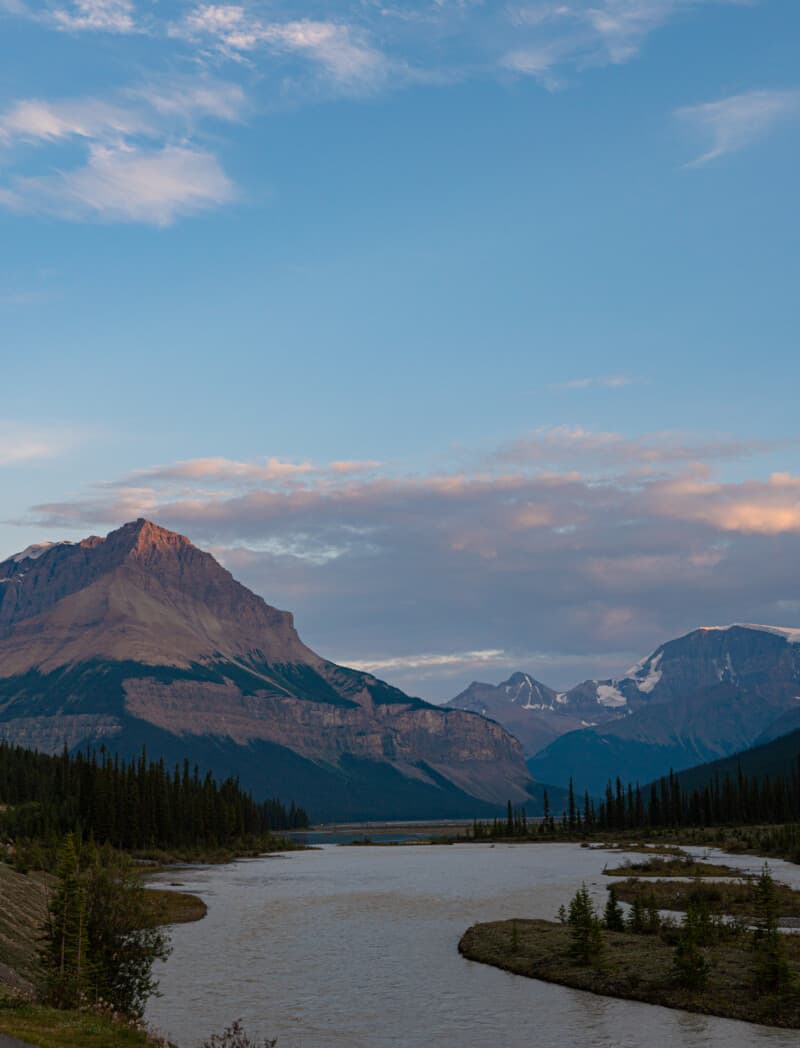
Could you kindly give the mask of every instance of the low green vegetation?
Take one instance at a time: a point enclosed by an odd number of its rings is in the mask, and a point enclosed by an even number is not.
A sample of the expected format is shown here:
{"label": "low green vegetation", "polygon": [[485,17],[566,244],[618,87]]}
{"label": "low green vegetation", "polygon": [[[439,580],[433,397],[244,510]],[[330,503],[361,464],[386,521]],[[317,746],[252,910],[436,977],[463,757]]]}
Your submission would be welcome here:
{"label": "low green vegetation", "polygon": [[[615,892],[621,901],[631,904],[638,900],[644,904],[662,910],[685,912],[695,906],[705,907],[711,914],[724,915],[745,919],[752,917],[757,907],[757,881],[717,882],[697,880],[689,882],[681,881],[643,881],[633,877],[615,884]],[[800,918],[800,892],[782,884],[776,884],[775,889],[780,918]]]}
{"label": "low green vegetation", "polygon": [[800,1028],[800,938],[779,932],[779,922],[783,909],[780,890],[765,867],[753,885],[733,885],[750,891],[751,927],[721,920],[700,900],[690,899],[681,923],[661,918],[656,902],[635,897],[626,916],[618,902],[619,885],[610,885],[608,902],[602,917],[595,910],[584,885],[576,894],[568,907],[561,907],[558,922],[518,919],[475,925],[460,939],[459,950],[465,957],[519,974],[601,994],[780,1027]]}
{"label": "low green vegetation", "polygon": [[154,927],[184,923],[190,923],[202,919],[207,914],[207,905],[201,898],[189,893],[159,888],[148,888],[143,898],[143,918],[146,927]]}
{"label": "low green vegetation", "polygon": [[620,866],[612,868],[604,868],[603,873],[609,876],[618,876],[664,878],[708,878],[715,877],[743,878],[747,874],[728,866],[699,861],[686,854],[679,854],[666,858],[656,856],[641,862],[626,861]]}
{"label": "low green vegetation", "polygon": [[114,1016],[93,1011],[65,1011],[38,1004],[6,998],[0,1000],[0,1032],[43,1048],[157,1048],[166,1048],[167,1042],[151,1035],[141,1028]]}

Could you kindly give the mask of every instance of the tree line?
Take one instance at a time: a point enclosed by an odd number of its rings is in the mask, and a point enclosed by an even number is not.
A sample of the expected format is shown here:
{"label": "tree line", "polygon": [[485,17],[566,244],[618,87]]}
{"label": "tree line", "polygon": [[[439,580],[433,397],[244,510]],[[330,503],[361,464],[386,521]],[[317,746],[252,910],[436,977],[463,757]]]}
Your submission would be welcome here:
{"label": "tree line", "polygon": [[509,838],[599,832],[611,830],[650,830],[690,827],[781,825],[800,822],[800,755],[795,766],[791,776],[748,776],[739,768],[736,775],[717,773],[702,785],[690,787],[682,786],[681,775],[672,772],[645,787],[631,783],[624,785],[620,778],[608,783],[603,798],[591,798],[587,790],[579,799],[570,778],[567,803],[559,814],[551,809],[546,788],[543,795],[544,815],[540,820],[529,819],[523,806],[515,807],[508,801],[506,818],[498,817],[491,822],[474,820],[471,836],[476,839]]}
{"label": "tree line", "polygon": [[78,840],[92,839],[123,850],[224,848],[266,836],[272,832],[309,826],[305,809],[276,800],[257,801],[232,776],[218,783],[210,772],[204,775],[187,760],[169,770],[162,759],[149,760],[145,751],[135,760],[125,761],[103,749],[70,754],[65,748],[60,756],[46,755],[1,741],[0,746],[0,836],[13,840],[54,841],[73,833]]}

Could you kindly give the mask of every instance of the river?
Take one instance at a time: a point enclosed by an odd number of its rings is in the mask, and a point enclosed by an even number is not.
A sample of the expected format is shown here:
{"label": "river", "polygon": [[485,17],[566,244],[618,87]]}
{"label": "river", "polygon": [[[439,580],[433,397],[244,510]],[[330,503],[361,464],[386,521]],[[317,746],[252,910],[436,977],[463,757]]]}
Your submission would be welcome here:
{"label": "river", "polygon": [[[460,935],[472,923],[516,916],[550,919],[585,880],[599,906],[605,904],[604,864],[616,865],[619,855],[569,844],[343,847],[327,844],[318,849],[173,872],[162,877],[202,896],[210,908],[204,921],[172,928],[173,954],[158,970],[162,996],[150,1002],[148,1020],[184,1048],[191,1048],[238,1017],[253,1035],[276,1038],[280,1048],[580,1048],[798,1048],[798,1034],[601,997],[521,977],[462,959],[456,948]],[[800,868],[771,862],[775,876],[800,886]],[[758,859],[725,857],[732,864],[758,870]]]}

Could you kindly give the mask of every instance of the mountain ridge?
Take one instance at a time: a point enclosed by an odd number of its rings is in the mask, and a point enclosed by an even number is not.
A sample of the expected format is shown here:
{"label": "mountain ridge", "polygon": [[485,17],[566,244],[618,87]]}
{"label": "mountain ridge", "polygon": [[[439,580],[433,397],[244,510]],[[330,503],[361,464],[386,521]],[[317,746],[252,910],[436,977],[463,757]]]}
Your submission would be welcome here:
{"label": "mountain ridge", "polygon": [[[662,644],[618,679],[588,680],[560,694],[537,681],[539,693],[554,696],[543,708],[508,703],[504,682],[497,686],[473,685],[450,703],[481,700],[493,717],[519,735],[528,753],[528,767],[537,779],[566,786],[570,777],[593,792],[601,792],[609,778],[624,777],[645,781],[668,770],[686,768],[699,761],[715,760],[752,745],[762,737],[789,732],[800,724],[800,629],[737,622],[728,626],[703,626]],[[547,730],[556,736],[546,739]]]}

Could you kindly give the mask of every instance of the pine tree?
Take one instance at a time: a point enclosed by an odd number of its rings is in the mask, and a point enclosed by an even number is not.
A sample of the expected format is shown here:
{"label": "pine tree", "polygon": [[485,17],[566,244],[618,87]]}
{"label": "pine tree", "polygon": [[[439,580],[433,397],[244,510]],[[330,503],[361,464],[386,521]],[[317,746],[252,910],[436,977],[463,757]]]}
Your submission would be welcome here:
{"label": "pine tree", "polygon": [[646,929],[646,911],[641,897],[637,895],[632,901],[626,924],[629,931],[640,934],[644,933]]}
{"label": "pine tree", "polygon": [[705,988],[708,979],[709,965],[700,949],[701,934],[699,917],[695,905],[690,902],[683,920],[681,931],[673,954],[673,973],[678,984],[691,991],[699,991]]}
{"label": "pine tree", "polygon": [[775,883],[766,862],[755,885],[756,927],[754,933],[754,944],[755,959],[754,970],[756,987],[759,992],[779,992],[788,988],[793,980],[787,958],[785,942],[779,930],[778,898]]}
{"label": "pine tree", "polygon": [[583,884],[570,902],[567,918],[567,922],[570,928],[570,939],[569,956],[576,963],[581,965],[600,964],[604,949],[604,941],[600,922],[595,912],[585,884]]}
{"label": "pine tree", "polygon": [[57,887],[49,908],[49,919],[46,927],[43,957],[48,977],[49,998],[58,1007],[73,1008],[78,1005],[86,988],[89,973],[87,952],[87,910],[86,893],[80,877],[79,860],[74,836],[70,833],[64,840],[59,857]]}
{"label": "pine tree", "polygon": [[604,920],[605,926],[608,930],[622,932],[625,928],[624,914],[622,908],[619,903],[615,887],[612,885],[608,887],[608,897],[604,912]]}

